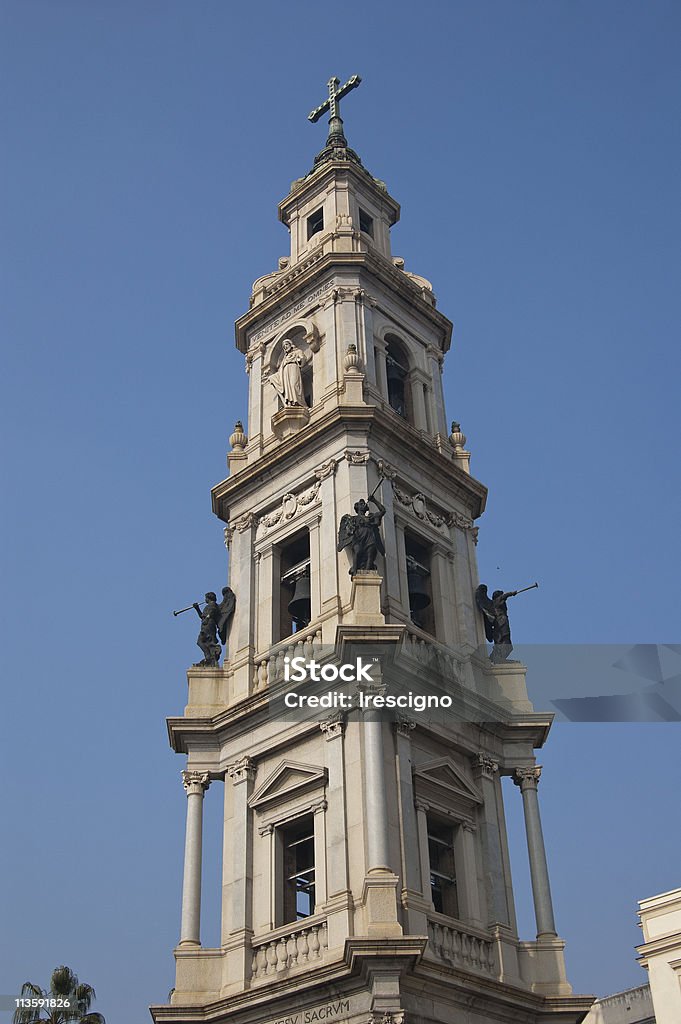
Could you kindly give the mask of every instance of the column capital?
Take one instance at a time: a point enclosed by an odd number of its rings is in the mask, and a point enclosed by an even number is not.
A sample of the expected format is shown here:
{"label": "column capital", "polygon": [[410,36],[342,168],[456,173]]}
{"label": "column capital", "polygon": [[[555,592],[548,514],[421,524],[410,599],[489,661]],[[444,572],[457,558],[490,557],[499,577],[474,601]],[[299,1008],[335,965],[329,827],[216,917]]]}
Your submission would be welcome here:
{"label": "column capital", "polygon": [[183,770],[181,774],[182,778],[182,783],[187,796],[198,794],[202,796],[209,787],[210,783],[209,773],[195,770]]}
{"label": "column capital", "polygon": [[226,766],[226,774],[232,781],[235,786],[245,781],[249,781],[254,778],[256,770],[256,764],[253,759],[246,755]]}
{"label": "column capital", "polygon": [[430,808],[430,805],[426,802],[420,799],[416,799],[414,802],[414,805],[417,811],[427,812]]}
{"label": "column capital", "polygon": [[416,727],[416,721],[408,716],[407,715],[399,714],[396,719],[395,723],[395,727],[397,734],[405,738],[409,738],[412,732]]}
{"label": "column capital", "polygon": [[328,804],[326,799],[322,798],[310,806],[310,810],[316,815],[317,814],[323,813],[327,810]]}
{"label": "column capital", "polygon": [[519,786],[522,792],[528,789],[537,789],[543,767],[536,765],[529,766],[515,767],[512,778],[514,783]]}
{"label": "column capital", "polygon": [[343,714],[337,713],[320,722],[319,726],[327,741],[329,741],[342,736],[345,728],[345,720]]}
{"label": "column capital", "polygon": [[407,1018],[404,1010],[397,1011],[372,1011],[367,1019],[367,1024],[407,1024]]}
{"label": "column capital", "polygon": [[490,756],[483,752],[479,752],[471,758],[471,763],[474,771],[477,775],[481,775],[492,779],[499,771],[499,763]]}
{"label": "column capital", "polygon": [[477,825],[471,820],[462,820],[460,825],[464,832],[467,832],[473,834],[477,833]]}

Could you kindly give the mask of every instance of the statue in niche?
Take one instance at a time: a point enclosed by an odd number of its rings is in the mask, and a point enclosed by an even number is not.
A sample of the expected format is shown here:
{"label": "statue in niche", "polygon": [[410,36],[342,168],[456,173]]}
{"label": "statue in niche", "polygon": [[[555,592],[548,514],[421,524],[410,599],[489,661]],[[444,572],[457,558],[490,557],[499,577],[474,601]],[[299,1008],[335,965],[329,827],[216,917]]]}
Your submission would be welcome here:
{"label": "statue in niche", "polygon": [[[353,577],[359,570],[375,570],[377,553],[385,555],[385,549],[380,533],[380,524],[386,512],[385,508],[372,494],[367,500],[361,499],[354,505],[355,515],[346,514],[342,517],[339,527],[337,551],[341,551],[350,545],[353,553],[353,561],[349,573]],[[376,511],[370,510],[370,503],[375,506]]]}
{"label": "statue in niche", "polygon": [[483,616],[485,634],[488,641],[494,644],[490,658],[493,663],[502,663],[507,661],[513,649],[507,605],[507,599],[518,594],[538,587],[538,582],[531,586],[518,591],[506,592],[499,590],[494,591],[492,597],[488,596],[487,586],[483,584],[477,587],[475,594],[476,603]]}
{"label": "statue in niche", "polygon": [[307,408],[303,387],[302,370],[308,360],[296,347],[291,340],[287,339],[282,343],[283,354],[276,371],[267,378],[275,390],[285,408],[296,406]]}

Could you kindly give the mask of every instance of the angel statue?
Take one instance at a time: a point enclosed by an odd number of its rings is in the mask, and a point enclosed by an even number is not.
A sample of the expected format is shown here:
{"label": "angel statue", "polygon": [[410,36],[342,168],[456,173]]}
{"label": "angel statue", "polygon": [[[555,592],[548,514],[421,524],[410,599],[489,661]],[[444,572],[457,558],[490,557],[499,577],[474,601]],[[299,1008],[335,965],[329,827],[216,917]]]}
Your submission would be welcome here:
{"label": "angel statue", "polygon": [[[360,570],[376,570],[376,553],[385,554],[385,549],[380,533],[380,523],[387,509],[372,494],[367,500],[363,499],[354,504],[355,515],[346,514],[342,517],[339,527],[337,551],[341,551],[348,546],[352,547],[353,561],[349,572],[352,577]],[[376,511],[370,511],[369,502],[375,506]]]}
{"label": "angel statue", "polygon": [[195,602],[191,607],[195,609],[201,620],[201,624],[197,642],[204,655],[204,659],[194,667],[218,667],[221,648],[218,637],[222,645],[226,645],[227,627],[234,613],[236,601],[234,592],[228,587],[223,587],[222,592],[222,600],[218,605],[216,595],[213,591],[205,593],[205,604],[202,611],[199,603]]}
{"label": "angel statue", "polygon": [[291,340],[287,339],[283,343],[283,354],[277,370],[267,378],[281,400],[284,407],[299,406],[306,408],[306,403],[303,389],[302,368],[306,362],[305,356],[296,348]]}
{"label": "angel statue", "polygon": [[488,596],[487,586],[483,584],[478,586],[475,593],[476,603],[483,616],[486,639],[494,645],[489,659],[494,663],[502,663],[507,661],[513,649],[507,605],[507,599],[525,591],[537,588],[539,583],[534,584],[519,591],[505,592],[498,590],[494,591],[492,597]]}

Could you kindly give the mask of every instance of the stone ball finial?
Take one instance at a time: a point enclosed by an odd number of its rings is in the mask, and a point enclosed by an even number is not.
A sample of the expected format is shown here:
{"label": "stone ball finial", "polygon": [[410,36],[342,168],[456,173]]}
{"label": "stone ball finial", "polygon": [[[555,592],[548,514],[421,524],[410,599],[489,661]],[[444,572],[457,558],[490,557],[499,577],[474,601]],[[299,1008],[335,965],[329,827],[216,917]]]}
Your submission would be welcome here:
{"label": "stone ball finial", "polygon": [[350,343],[347,348],[346,354],[344,358],[344,364],[345,372],[354,373],[360,372],[361,368],[361,361],[357,351],[357,347],[354,343]]}
{"label": "stone ball finial", "polygon": [[248,439],[246,434],[245,434],[242,422],[238,420],[235,425],[233,432],[228,439],[233,450],[241,450],[246,446]]}
{"label": "stone ball finial", "polygon": [[451,427],[450,440],[456,452],[462,451],[466,443],[466,437],[461,430],[459,422],[453,421]]}

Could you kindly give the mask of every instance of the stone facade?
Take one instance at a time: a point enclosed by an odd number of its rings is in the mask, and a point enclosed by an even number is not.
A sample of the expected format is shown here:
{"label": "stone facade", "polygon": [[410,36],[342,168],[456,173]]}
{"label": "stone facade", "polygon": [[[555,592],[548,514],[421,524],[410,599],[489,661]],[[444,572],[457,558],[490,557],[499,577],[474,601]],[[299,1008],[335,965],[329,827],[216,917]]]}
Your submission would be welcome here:
{"label": "stone facade", "polygon": [[[531,708],[520,663],[492,665],[480,651],[485,635],[475,605],[477,520],[484,508],[487,489],[472,476],[459,425],[449,438],[440,374],[453,326],[437,309],[431,285],[390,254],[390,228],[399,218],[399,205],[361,165],[348,159],[327,159],[294,186],[278,210],[291,235],[291,251],[276,270],[255,282],[249,311],[236,322],[236,342],[249,374],[249,419],[233,433],[228,478],[213,489],[213,511],[226,524],[231,586],[238,597],[223,668],[190,668],[188,702],[183,717],[168,719],[171,747],[188,758],[184,778],[188,801],[181,939],[176,951],[176,985],[169,1005],[151,1007],[155,1021],[297,1024],[330,1020],[346,1024],[439,1024],[514,1021],[579,1023],[592,1000],[572,995],[564,970],[563,944],[556,933],[539,814],[535,752],[547,737],[552,717]],[[316,718],[274,714],[286,656],[345,663],[369,650],[388,652],[411,690],[433,675],[456,696],[458,714],[431,718],[332,711]],[[224,788],[222,935],[217,949],[200,942],[201,809],[208,785]],[[504,775],[514,778],[525,814],[537,927],[537,939],[521,942],[517,932],[501,782]],[[381,525],[386,551],[375,571],[350,576],[348,550],[337,552],[338,523],[357,501],[375,491],[386,511]],[[295,631],[286,595],[303,579],[309,608]],[[414,564],[419,566],[427,612],[419,619],[413,608]],[[305,395],[305,405],[286,402],[282,384]]]}
{"label": "stone facade", "polygon": [[648,971],[656,1020],[657,1024],[676,1024],[681,1018],[681,888],[643,900],[639,902],[639,916],[645,942],[637,948],[640,963]]}

